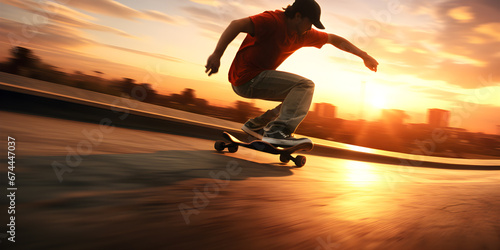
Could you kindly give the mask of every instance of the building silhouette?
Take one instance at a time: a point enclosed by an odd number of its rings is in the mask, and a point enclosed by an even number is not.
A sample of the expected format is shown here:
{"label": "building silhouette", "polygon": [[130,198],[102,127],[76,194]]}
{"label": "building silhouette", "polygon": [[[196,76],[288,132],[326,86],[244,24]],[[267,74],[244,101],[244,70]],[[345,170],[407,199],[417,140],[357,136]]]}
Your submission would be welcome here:
{"label": "building silhouette", "polygon": [[394,125],[403,125],[404,121],[408,116],[405,111],[396,109],[383,109],[382,112],[381,118],[383,122]]}
{"label": "building silhouette", "polygon": [[434,128],[443,128],[448,127],[449,123],[450,111],[439,109],[429,109],[428,112],[428,125],[429,125]]}
{"label": "building silhouette", "polygon": [[315,109],[316,115],[320,118],[332,119],[336,118],[336,106],[333,105],[329,103],[316,103],[315,105]]}

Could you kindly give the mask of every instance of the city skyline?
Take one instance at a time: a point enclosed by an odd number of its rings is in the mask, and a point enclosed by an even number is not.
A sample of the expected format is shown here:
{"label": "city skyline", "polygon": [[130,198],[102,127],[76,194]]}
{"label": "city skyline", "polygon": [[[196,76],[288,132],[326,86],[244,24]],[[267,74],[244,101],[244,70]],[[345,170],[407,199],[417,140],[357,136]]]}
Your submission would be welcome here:
{"label": "city skyline", "polygon": [[[468,1],[324,1],[318,0],[323,10],[322,20],[328,32],[343,36],[371,54],[380,62],[379,73],[368,72],[358,58],[326,45],[320,50],[308,48],[301,49],[278,68],[308,77],[316,83],[315,103],[331,103],[338,107],[338,116],[345,119],[376,119],[384,109],[400,109],[406,111],[413,123],[424,122],[427,110],[433,108],[450,110],[450,125],[474,131],[496,134],[500,121],[500,77],[496,72],[500,65],[500,54],[495,50],[500,44],[500,4],[490,0]],[[162,94],[176,93],[185,88],[195,89],[200,97],[220,106],[244,99],[233,93],[227,79],[227,71],[244,35],[241,35],[233,42],[224,55],[220,73],[211,77],[204,75],[204,64],[208,55],[212,52],[221,33],[231,20],[285,7],[294,1],[201,0],[164,2],[160,1],[103,0],[81,1],[38,1],[0,0],[2,11],[0,15],[0,60],[6,60],[10,47],[21,46],[33,49],[45,62],[69,71],[78,70],[88,74],[95,71],[103,72],[106,78],[127,77],[152,84]],[[274,103],[257,100],[256,105],[263,109],[274,107]]]}
{"label": "city skyline", "polygon": [[[434,108],[429,108],[431,109],[427,109],[427,115],[426,120],[418,123],[405,122],[409,117],[405,110],[397,109],[382,109],[378,118],[373,121],[389,122],[390,124],[391,122],[403,125],[404,124],[424,124],[428,125],[432,128],[442,128],[461,129],[465,129],[462,127],[453,127],[450,123],[450,119],[456,119],[456,114],[451,113],[449,110],[438,109]],[[332,119],[333,118],[338,118],[336,114],[340,107],[334,105],[330,103],[313,103],[314,108],[311,111],[315,112],[315,116]],[[500,125],[497,125],[497,131],[493,131],[493,133],[488,133],[491,135],[500,135]],[[386,121],[386,119],[391,119],[391,121]],[[333,115],[328,113],[328,112],[333,113]],[[474,131],[468,131],[471,132],[476,132]]]}

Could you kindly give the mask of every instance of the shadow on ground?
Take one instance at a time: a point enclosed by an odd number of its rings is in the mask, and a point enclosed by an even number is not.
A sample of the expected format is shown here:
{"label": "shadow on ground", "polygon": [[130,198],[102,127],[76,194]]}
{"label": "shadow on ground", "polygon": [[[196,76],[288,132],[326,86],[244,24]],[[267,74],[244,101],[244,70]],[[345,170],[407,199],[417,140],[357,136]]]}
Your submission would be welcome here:
{"label": "shadow on ground", "polygon": [[[184,229],[191,223],[203,208],[209,205],[210,199],[231,191],[232,182],[258,177],[282,177],[292,175],[291,166],[286,165],[257,163],[232,157],[212,151],[179,151],[160,151],[148,154],[94,155],[84,156],[80,159],[64,156],[26,157],[18,159],[17,182],[19,189],[17,193],[17,241],[14,249],[68,249],[84,249],[116,246],[131,247],[135,244],[138,249],[143,245],[139,238],[150,236],[149,230],[159,227],[166,233],[174,228]],[[53,167],[67,163],[66,159],[76,164],[71,172],[64,172],[60,183]],[[205,194],[204,199],[198,199],[199,193]],[[199,212],[186,216],[191,211]],[[177,239],[181,242],[189,242],[184,239]],[[167,243],[160,237],[159,242]],[[188,208],[183,210],[181,204]],[[131,239],[123,239],[124,235]],[[130,241],[137,237],[137,241]]]}

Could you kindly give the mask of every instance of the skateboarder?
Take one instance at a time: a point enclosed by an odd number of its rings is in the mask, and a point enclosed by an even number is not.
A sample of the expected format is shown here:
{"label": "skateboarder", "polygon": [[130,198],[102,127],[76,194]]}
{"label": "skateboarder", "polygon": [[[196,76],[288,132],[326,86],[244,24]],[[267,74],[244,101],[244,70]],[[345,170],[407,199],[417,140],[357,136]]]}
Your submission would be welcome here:
{"label": "skateboarder", "polygon": [[311,104],[314,90],[314,83],[309,79],[290,73],[275,70],[281,63],[298,49],[305,46],[313,46],[319,48],[328,43],[340,49],[358,56],[363,60],[366,67],[376,72],[378,63],[375,59],[342,37],[312,29],[312,25],[319,29],[325,29],[320,20],[321,10],[319,4],[313,0],[297,0],[283,10],[267,11],[260,14],[232,21],[222,34],[214,51],[207,60],[206,71],[209,75],[217,73],[220,66],[220,59],[227,47],[240,32],[248,33],[238,51],[230,68],[229,77],[233,90],[239,95],[246,98],[252,98],[282,102],[276,108],[269,110],[262,115],[247,121],[242,128],[247,133],[274,145],[291,146],[306,142],[312,142],[307,138],[294,138],[293,134],[308,112]]}

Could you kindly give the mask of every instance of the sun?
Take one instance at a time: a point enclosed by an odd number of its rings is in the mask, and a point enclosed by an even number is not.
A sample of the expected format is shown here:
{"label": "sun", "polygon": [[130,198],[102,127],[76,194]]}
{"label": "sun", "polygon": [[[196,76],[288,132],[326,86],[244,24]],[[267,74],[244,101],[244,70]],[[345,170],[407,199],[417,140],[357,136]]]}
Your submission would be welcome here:
{"label": "sun", "polygon": [[370,105],[375,108],[380,109],[384,109],[387,107],[387,103],[386,94],[382,91],[378,91],[376,92],[371,94],[369,101]]}
{"label": "sun", "polygon": [[367,87],[366,100],[368,104],[374,108],[379,109],[383,109],[387,108],[387,102],[388,94],[387,89],[380,85],[371,84],[371,85]]}

